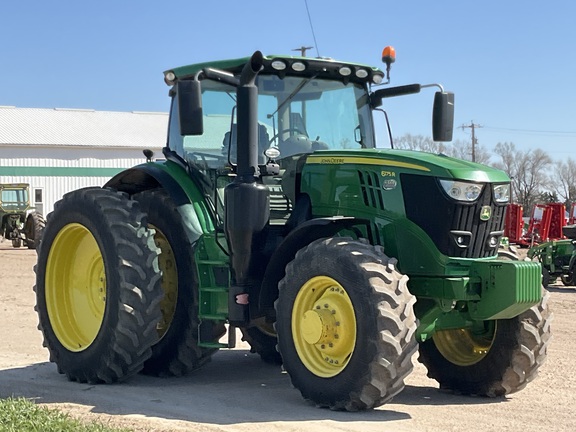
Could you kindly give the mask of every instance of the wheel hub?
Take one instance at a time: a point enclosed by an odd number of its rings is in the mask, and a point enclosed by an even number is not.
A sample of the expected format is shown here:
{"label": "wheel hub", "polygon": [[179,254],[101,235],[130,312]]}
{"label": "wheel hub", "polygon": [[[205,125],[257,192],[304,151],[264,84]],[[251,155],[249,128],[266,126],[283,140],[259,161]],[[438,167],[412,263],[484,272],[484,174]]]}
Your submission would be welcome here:
{"label": "wheel hub", "polygon": [[320,276],[311,279],[302,287],[296,299],[293,312],[292,327],[296,349],[303,363],[310,371],[319,376],[326,377],[331,377],[336,375],[344,369],[352,355],[356,342],[356,323],[353,305],[344,288],[336,281],[328,277]]}
{"label": "wheel hub", "polygon": [[310,344],[324,344],[333,343],[336,329],[335,320],[331,311],[325,309],[323,310],[310,310],[305,313],[301,321],[302,331],[302,335],[306,342]]}

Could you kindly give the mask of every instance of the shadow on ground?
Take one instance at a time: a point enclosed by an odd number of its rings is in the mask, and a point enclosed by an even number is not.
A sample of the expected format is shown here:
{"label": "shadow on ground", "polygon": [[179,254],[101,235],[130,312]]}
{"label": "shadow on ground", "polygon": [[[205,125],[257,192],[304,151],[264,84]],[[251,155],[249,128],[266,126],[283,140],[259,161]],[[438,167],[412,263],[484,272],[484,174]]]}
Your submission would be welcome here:
{"label": "shadow on ground", "polygon": [[39,403],[79,404],[92,407],[91,412],[113,415],[137,415],[192,422],[226,425],[250,422],[330,420],[341,422],[354,421],[382,422],[409,419],[408,414],[383,407],[377,410],[357,413],[336,412],[317,408],[304,401],[299,392],[292,387],[288,375],[281,372],[280,367],[264,364],[258,357],[243,350],[219,351],[208,365],[186,377],[174,378],[160,378],[138,375],[123,383],[110,385],[93,385],[68,382],[64,375],[58,374],[54,364],[46,362],[19,368],[0,370],[0,398],[12,396],[30,398]]}

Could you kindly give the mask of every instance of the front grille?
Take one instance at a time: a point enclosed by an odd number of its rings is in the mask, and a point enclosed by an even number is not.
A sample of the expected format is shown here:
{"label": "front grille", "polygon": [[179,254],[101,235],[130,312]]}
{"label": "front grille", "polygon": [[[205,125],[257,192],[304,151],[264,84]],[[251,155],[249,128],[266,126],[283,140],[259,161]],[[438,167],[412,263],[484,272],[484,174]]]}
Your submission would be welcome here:
{"label": "front grille", "polygon": [[[451,257],[474,258],[487,257],[496,255],[504,224],[505,205],[498,205],[493,201],[491,184],[487,184],[478,200],[470,204],[450,199],[443,191],[436,178],[427,176],[402,174],[401,181],[407,218],[422,228],[430,237],[442,253]],[[481,209],[488,205],[491,209],[491,218],[485,222],[480,219]],[[497,237],[496,245],[489,245],[490,237]],[[464,244],[457,244],[457,238],[464,239]]]}

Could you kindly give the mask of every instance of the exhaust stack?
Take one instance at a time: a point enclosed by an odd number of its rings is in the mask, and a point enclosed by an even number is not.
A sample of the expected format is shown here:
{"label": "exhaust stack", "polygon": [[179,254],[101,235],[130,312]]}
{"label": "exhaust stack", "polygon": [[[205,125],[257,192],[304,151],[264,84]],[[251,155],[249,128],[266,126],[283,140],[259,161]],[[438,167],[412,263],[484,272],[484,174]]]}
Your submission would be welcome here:
{"label": "exhaust stack", "polygon": [[237,175],[234,181],[225,187],[225,229],[230,252],[233,281],[229,291],[229,320],[231,324],[239,326],[247,322],[251,287],[259,277],[257,263],[265,244],[270,211],[268,189],[258,181],[259,176],[258,159],[258,120],[257,113],[258,89],[255,84],[255,80],[263,64],[262,52],[256,51],[242,71],[237,91]]}

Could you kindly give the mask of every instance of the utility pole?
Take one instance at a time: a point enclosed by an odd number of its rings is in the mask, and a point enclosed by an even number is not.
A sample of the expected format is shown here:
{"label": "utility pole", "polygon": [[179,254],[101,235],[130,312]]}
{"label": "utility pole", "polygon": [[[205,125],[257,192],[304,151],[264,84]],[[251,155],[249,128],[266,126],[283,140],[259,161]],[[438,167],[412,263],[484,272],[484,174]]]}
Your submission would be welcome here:
{"label": "utility pole", "polygon": [[300,51],[301,55],[301,57],[306,57],[306,51],[311,49],[315,47],[309,46],[310,47],[302,46],[300,48],[292,49],[292,51]]}
{"label": "utility pole", "polygon": [[463,124],[460,129],[470,128],[471,130],[472,144],[472,162],[476,161],[475,149],[476,143],[477,145],[477,140],[475,136],[475,129],[477,128],[481,128],[482,126],[471,121],[469,125]]}

